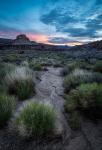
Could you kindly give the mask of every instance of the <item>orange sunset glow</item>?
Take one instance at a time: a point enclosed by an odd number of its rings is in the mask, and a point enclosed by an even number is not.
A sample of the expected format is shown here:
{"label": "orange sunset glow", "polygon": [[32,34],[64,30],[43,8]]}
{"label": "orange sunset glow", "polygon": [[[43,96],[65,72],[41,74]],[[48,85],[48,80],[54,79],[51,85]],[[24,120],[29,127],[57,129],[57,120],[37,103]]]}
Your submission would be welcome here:
{"label": "orange sunset glow", "polygon": [[29,40],[35,41],[39,43],[42,43],[52,45],[64,45],[73,46],[77,45],[81,45],[84,43],[78,42],[72,42],[60,44],[54,43],[49,42],[49,37],[51,36],[48,36],[40,34],[29,34],[31,33],[27,34],[27,36],[31,39]]}
{"label": "orange sunset glow", "polygon": [[44,35],[38,34],[33,34],[35,35],[31,34],[27,34],[27,36],[31,39],[29,40],[35,41],[41,43],[47,43],[48,41],[48,37]]}

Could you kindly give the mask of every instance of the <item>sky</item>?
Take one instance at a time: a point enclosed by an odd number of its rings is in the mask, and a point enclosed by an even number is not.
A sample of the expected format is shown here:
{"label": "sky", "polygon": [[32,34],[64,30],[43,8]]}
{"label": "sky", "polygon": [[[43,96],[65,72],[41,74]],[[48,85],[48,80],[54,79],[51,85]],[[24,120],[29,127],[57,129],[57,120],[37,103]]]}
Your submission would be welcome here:
{"label": "sky", "polygon": [[0,38],[10,38],[15,39],[17,35],[22,34],[26,34],[30,39],[30,40],[42,43],[57,45],[78,45],[102,39],[102,0],[0,0]]}

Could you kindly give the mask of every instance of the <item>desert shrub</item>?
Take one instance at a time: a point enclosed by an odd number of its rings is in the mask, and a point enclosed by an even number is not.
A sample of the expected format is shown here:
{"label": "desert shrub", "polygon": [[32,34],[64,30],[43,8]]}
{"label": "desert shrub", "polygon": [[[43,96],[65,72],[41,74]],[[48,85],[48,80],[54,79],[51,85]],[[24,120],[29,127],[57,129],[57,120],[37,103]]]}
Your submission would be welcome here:
{"label": "desert shrub", "polygon": [[76,90],[72,90],[69,95],[68,95],[64,98],[66,99],[65,106],[65,110],[67,114],[68,112],[68,122],[71,128],[75,130],[79,128],[80,126],[80,114],[79,114],[77,109],[78,107],[78,102],[79,94]]}
{"label": "desert shrub", "polygon": [[97,61],[93,68],[93,70],[97,72],[101,72],[102,74],[102,61],[98,61],[98,63]]}
{"label": "desert shrub", "polygon": [[0,63],[0,83],[1,81],[5,75],[6,71],[4,67],[5,67],[3,63]]}
{"label": "desert shrub", "polygon": [[66,76],[64,80],[64,85],[65,91],[66,93],[70,91],[72,89],[76,88],[78,86],[83,83],[91,83],[95,82],[98,83],[102,83],[102,77],[101,73],[92,72],[94,73],[90,72],[89,72],[85,70],[79,69],[75,69],[72,73]]}
{"label": "desert shrub", "polygon": [[92,70],[93,66],[93,64],[90,64],[90,62],[83,60],[75,60],[77,61],[72,60],[75,61],[69,64],[68,65],[70,72],[76,69],[77,68],[89,70]]}
{"label": "desert shrub", "polygon": [[79,62],[72,62],[74,63],[70,63],[68,66],[70,72],[77,68],[80,68],[80,66]]}
{"label": "desert shrub", "polygon": [[98,117],[102,116],[102,84],[92,83],[90,84],[83,84],[79,86],[76,90],[72,90],[69,94],[70,95],[66,97],[66,110],[70,112],[72,112],[78,110],[79,110],[87,115],[92,117],[94,116]]}
{"label": "desert shrub", "polygon": [[72,63],[70,61],[69,64],[65,66],[62,70],[62,72],[61,72],[63,76],[67,75],[72,72],[76,69],[76,70],[79,69],[87,69],[87,66],[85,61],[76,61]]}
{"label": "desert shrub", "polygon": [[33,79],[33,74],[31,70],[29,68],[25,67],[17,67],[15,70],[7,74],[5,78],[5,81],[8,88],[8,92],[11,94],[17,95],[20,100],[23,100],[28,98],[32,96],[35,92],[35,85]]}
{"label": "desert shrub", "polygon": [[102,74],[97,72],[93,72],[91,76],[90,77],[90,83],[94,82],[98,83],[102,83]]}
{"label": "desert shrub", "polygon": [[93,107],[98,107],[102,109],[102,84],[98,85],[97,83],[92,83],[94,84],[83,84],[79,87],[78,87],[77,91],[78,89],[79,95],[79,101],[78,101],[80,106],[85,109],[87,109],[92,107],[95,108]]}
{"label": "desert shrub", "polygon": [[62,76],[65,76],[69,74],[70,72],[68,66],[67,66],[63,67],[63,68],[60,73]]}
{"label": "desert shrub", "polygon": [[72,112],[76,110],[77,110],[78,104],[79,92],[78,94],[77,90],[74,90],[70,91],[69,95],[66,95],[65,98],[66,99],[65,106],[65,110],[68,112]]}
{"label": "desert shrub", "polygon": [[20,113],[16,119],[16,124],[18,128],[19,133],[23,136],[36,136],[34,137],[41,136],[46,136],[50,134],[54,131],[55,125],[56,115],[54,109],[53,110],[52,106],[47,105],[35,102],[31,102],[25,106]]}
{"label": "desert shrub", "polygon": [[87,62],[82,62],[80,65],[81,70],[82,69],[91,70],[93,69],[93,64],[91,64]]}
{"label": "desert shrub", "polygon": [[0,93],[1,93],[4,94],[2,93],[6,94],[8,93],[8,91],[7,86],[3,83],[1,84],[0,85]]}
{"label": "desert shrub", "polygon": [[15,98],[11,96],[9,96],[3,93],[2,95],[0,92],[0,127],[3,127],[7,122],[10,118],[14,109],[15,105]]}
{"label": "desert shrub", "polygon": [[14,70],[15,66],[11,64],[6,63],[8,64],[4,63],[0,63],[0,84],[2,82],[7,73],[8,73],[12,70]]}
{"label": "desert shrub", "polygon": [[52,65],[55,67],[55,68],[63,66],[61,64],[61,63],[56,62],[56,63]]}
{"label": "desert shrub", "polygon": [[21,51],[21,50],[17,53],[20,54],[24,54],[25,52],[26,51]]}
{"label": "desert shrub", "polygon": [[22,62],[21,61],[21,66],[28,67],[29,67],[29,64],[27,60]]}
{"label": "desert shrub", "polygon": [[31,62],[29,65],[31,69],[35,70],[36,71],[41,71],[42,69],[42,65],[39,63],[35,63]]}
{"label": "desert shrub", "polygon": [[77,88],[75,87],[81,84],[81,83],[85,83],[90,82],[91,77],[91,73],[87,72],[86,70],[76,69],[72,72],[72,73],[65,77],[64,84],[65,91],[66,93],[70,91],[72,89]]}
{"label": "desert shrub", "polygon": [[17,60],[19,57],[19,55],[14,53],[12,54],[7,54],[9,55],[5,56],[4,61],[7,62],[13,62],[17,61]]}

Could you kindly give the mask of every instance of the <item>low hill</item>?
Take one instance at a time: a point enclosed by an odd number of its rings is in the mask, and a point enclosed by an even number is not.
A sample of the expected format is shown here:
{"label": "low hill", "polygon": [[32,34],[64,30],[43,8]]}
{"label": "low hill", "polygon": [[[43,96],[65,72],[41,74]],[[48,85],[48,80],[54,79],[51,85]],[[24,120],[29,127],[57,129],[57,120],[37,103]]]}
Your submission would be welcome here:
{"label": "low hill", "polygon": [[12,41],[12,39],[8,39],[0,38],[0,45],[5,44],[12,44],[13,39]]}
{"label": "low hill", "polygon": [[102,50],[102,40],[98,41],[91,42],[87,44],[80,45],[72,47],[70,48],[73,50],[86,50],[84,49],[91,50]]}

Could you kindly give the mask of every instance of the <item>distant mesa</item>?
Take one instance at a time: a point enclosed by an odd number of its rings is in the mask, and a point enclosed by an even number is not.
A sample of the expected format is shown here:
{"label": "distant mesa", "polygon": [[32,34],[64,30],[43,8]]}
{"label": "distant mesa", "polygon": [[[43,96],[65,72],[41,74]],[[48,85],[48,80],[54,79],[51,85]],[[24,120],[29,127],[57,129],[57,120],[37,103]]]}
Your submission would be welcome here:
{"label": "distant mesa", "polygon": [[0,38],[0,49],[20,49],[18,50],[23,49],[25,50],[26,49],[42,49],[42,45],[43,45],[45,44],[41,44],[34,41],[30,41],[30,40],[25,34],[21,34],[17,36],[16,39],[12,40],[14,39],[8,39]]}
{"label": "distant mesa", "polygon": [[20,34],[22,35],[18,35],[16,38],[17,40],[22,39],[29,41],[30,41],[28,37],[24,34]]}
{"label": "distant mesa", "polygon": [[18,35],[15,40],[14,39],[12,44],[15,45],[31,45],[32,44],[28,37],[24,34],[20,34],[22,35]]}

